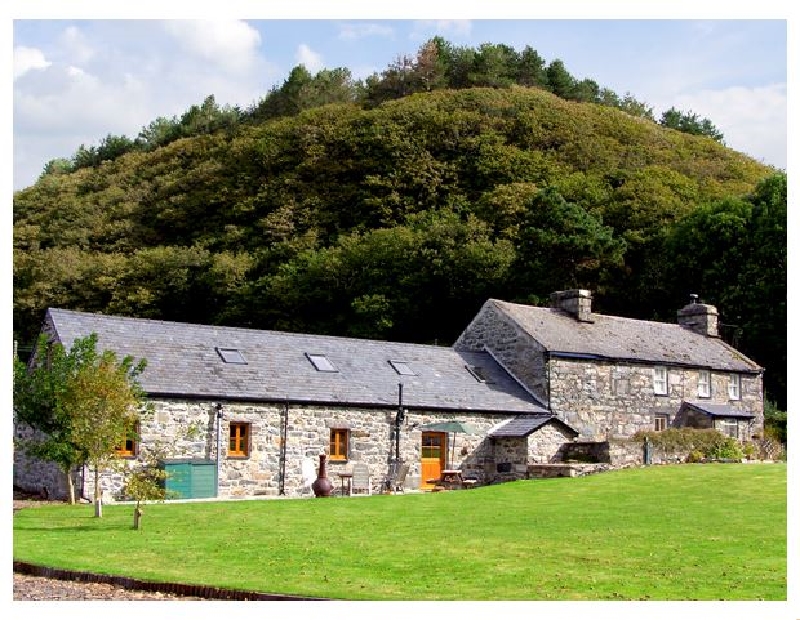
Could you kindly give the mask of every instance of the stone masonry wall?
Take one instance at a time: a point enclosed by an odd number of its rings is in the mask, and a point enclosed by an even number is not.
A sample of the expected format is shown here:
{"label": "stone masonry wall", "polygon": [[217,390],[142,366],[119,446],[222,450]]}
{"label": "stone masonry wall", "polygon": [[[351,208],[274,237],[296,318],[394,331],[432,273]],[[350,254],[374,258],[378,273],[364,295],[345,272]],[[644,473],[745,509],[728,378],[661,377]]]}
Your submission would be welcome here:
{"label": "stone masonry wall", "polygon": [[480,351],[487,350],[530,391],[545,404],[548,399],[548,383],[544,348],[504,314],[490,301],[483,306],[478,314],[459,337],[453,346],[457,350]]}
{"label": "stone masonry wall", "polygon": [[610,437],[629,437],[639,430],[653,430],[656,415],[667,415],[671,426],[683,400],[729,405],[737,409],[751,411],[757,416],[751,427],[751,434],[763,430],[763,414],[761,376],[741,375],[741,400],[729,400],[727,388],[728,373],[712,372],[712,398],[702,399],[698,397],[697,387],[699,376],[698,370],[687,368],[668,368],[668,395],[654,395],[652,365],[640,364],[550,359],[550,405],[553,413],[578,430],[583,440],[600,440]]}
{"label": "stone masonry wall", "polygon": [[[350,470],[356,460],[369,465],[374,487],[388,474],[390,458],[394,457],[394,409],[347,409],[334,407],[289,405],[288,414],[284,491],[287,497],[311,497],[313,492],[303,486],[301,467],[303,458],[312,458],[317,468],[319,453],[329,453],[330,428],[348,428],[350,437],[349,460],[340,462],[327,460],[327,476],[337,490],[341,485],[336,473]],[[219,496],[223,498],[238,498],[262,496],[277,497],[280,491],[280,455],[282,404],[223,403],[223,417],[221,431],[222,462],[220,467]],[[155,412],[153,418],[142,420],[140,457],[144,455],[148,446],[158,444],[167,448],[167,458],[191,458],[216,459],[216,412],[211,401],[162,400],[153,401]],[[462,469],[465,475],[481,475],[484,464],[491,459],[491,447],[486,435],[489,429],[512,416],[469,413],[450,413],[409,411],[401,428],[400,456],[411,465],[405,488],[413,489],[419,487],[422,431],[412,426],[452,420],[466,421],[476,429],[475,435],[458,434],[447,436],[448,461],[454,455],[451,466]],[[230,422],[251,423],[251,441],[249,457],[226,457]],[[109,500],[119,496],[124,483],[122,473],[106,472],[101,478],[104,497]],[[86,484],[87,497],[92,497],[93,479],[89,473]],[[449,445],[455,436],[455,446]]]}

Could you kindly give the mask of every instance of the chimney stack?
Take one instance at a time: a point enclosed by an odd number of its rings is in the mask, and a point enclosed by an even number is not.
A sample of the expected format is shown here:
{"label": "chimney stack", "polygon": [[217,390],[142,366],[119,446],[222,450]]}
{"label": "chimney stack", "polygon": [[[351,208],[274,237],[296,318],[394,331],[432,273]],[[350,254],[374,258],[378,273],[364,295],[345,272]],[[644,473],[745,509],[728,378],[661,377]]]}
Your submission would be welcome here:
{"label": "chimney stack", "polygon": [[558,309],[572,316],[582,322],[594,322],[591,318],[591,307],[592,295],[591,291],[582,289],[571,289],[573,290],[557,291],[550,295],[551,304],[551,308]]}
{"label": "chimney stack", "polygon": [[718,312],[715,306],[698,302],[698,295],[692,293],[690,303],[685,306],[677,312],[677,318],[678,324],[687,329],[701,335],[709,337],[719,337],[718,328]]}

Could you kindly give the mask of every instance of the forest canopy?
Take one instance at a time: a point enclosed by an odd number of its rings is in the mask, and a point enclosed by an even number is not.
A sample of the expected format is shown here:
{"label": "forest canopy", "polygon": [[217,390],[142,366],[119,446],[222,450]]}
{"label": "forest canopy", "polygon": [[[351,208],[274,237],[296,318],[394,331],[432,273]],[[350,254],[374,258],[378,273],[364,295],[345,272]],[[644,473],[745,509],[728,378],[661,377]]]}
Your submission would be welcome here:
{"label": "forest canopy", "polygon": [[95,151],[82,147],[71,160],[53,160],[36,183],[14,195],[14,332],[22,347],[33,342],[47,307],[202,323],[450,344],[488,297],[544,304],[553,290],[575,287],[593,289],[597,312],[672,322],[692,292],[719,308],[724,337],[764,367],[767,397],[786,407],[786,175],[725,147],[712,123],[673,109],[658,123],[646,105],[571,76],[560,61],[546,63],[534,51],[489,44],[470,51],[434,38],[414,58],[400,58],[379,75],[356,84],[344,68],[311,74],[301,66],[249,111],[219,107],[211,96],[174,121],[155,119],[135,141],[108,136]]}

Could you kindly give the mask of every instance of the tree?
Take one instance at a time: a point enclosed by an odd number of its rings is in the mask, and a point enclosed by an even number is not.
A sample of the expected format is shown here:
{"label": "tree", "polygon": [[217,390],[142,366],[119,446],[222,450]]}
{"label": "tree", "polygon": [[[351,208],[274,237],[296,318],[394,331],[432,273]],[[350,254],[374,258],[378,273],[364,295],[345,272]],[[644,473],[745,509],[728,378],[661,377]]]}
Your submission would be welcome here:
{"label": "tree", "polygon": [[66,475],[69,504],[75,504],[73,470],[86,460],[86,452],[72,439],[70,410],[66,407],[64,399],[70,380],[82,366],[86,365],[94,349],[96,339],[85,338],[76,341],[68,353],[61,344],[49,342],[47,335],[41,334],[32,357],[33,363],[30,369],[20,360],[14,361],[14,410],[16,421],[26,424],[33,432],[32,438],[18,441],[18,447],[31,457],[56,463]]}
{"label": "tree", "polygon": [[148,452],[144,460],[133,470],[128,472],[124,489],[124,495],[136,501],[133,517],[133,529],[139,530],[143,513],[141,506],[142,501],[162,501],[166,499],[168,494],[164,482],[169,475],[158,461],[165,456],[165,450],[154,449]]}
{"label": "tree", "polygon": [[127,356],[118,363],[114,351],[106,351],[98,355],[93,346],[84,364],[68,379],[63,396],[63,406],[69,413],[70,440],[84,453],[94,472],[94,494],[95,516],[102,517],[102,502],[99,477],[101,470],[115,458],[116,449],[126,441],[135,426],[139,411],[143,409],[143,393],[136,380],[146,366],[144,358],[134,366],[132,356]]}
{"label": "tree", "polygon": [[[79,464],[89,461],[97,467],[113,458],[116,448],[124,442],[135,422],[142,403],[142,393],[135,379],[147,366],[144,358],[134,366],[131,356],[117,363],[113,352],[96,352],[97,334],[76,340],[68,353],[60,343],[51,343],[43,333],[39,338],[30,369],[18,359],[14,362],[14,406],[16,421],[26,424],[33,432],[33,437],[20,442],[20,448],[32,457],[56,463],[66,474],[70,503],[76,502],[72,473]],[[96,475],[95,498],[99,502],[99,487]]]}
{"label": "tree", "polygon": [[674,106],[664,112],[659,122],[661,126],[677,130],[686,133],[710,137],[719,142],[723,142],[724,138],[723,133],[716,128],[708,118],[700,118],[695,112],[682,112],[677,110]]}
{"label": "tree", "polygon": [[536,297],[535,290],[543,297],[555,290],[566,288],[586,288],[597,290],[605,269],[620,264],[626,247],[624,241],[615,237],[611,228],[603,225],[602,221],[579,205],[568,202],[554,189],[546,188],[538,193],[529,201],[527,215],[522,223],[517,244],[517,256],[512,271],[517,274],[517,286],[523,285],[518,294]]}

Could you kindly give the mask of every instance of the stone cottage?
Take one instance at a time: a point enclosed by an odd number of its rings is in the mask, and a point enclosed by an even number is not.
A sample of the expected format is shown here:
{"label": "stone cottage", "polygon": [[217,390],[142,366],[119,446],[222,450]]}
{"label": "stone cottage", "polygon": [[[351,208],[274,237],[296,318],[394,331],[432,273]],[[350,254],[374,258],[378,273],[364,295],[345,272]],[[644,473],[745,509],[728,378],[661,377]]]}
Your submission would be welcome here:
{"label": "stone cottage", "polygon": [[[155,412],[141,420],[135,436],[117,451],[122,463],[133,464],[155,445],[168,452],[163,466],[182,476],[181,494],[188,497],[310,496],[303,469],[321,453],[328,455],[328,478],[340,489],[346,482],[337,475],[349,471],[355,462],[367,463],[376,487],[401,459],[411,465],[405,488],[429,489],[444,469],[455,468],[483,480],[531,464],[558,463],[573,440],[597,441],[680,425],[717,428],[743,441],[763,429],[762,369],[718,338],[715,307],[693,302],[678,313],[678,326],[592,313],[590,292],[584,290],[555,292],[551,309],[488,300],[452,348],[149,320],[49,309],[42,330],[68,349],[76,339],[97,333],[99,349],[148,360],[140,381]],[[37,491],[45,485],[54,497],[67,493],[64,478],[53,465],[29,460],[20,450],[15,453],[14,483]],[[450,421],[468,422],[472,433],[448,433],[428,430],[431,424]],[[120,497],[123,475],[102,476],[106,496]],[[93,488],[90,470],[79,471],[75,485],[89,498]],[[24,437],[29,430],[16,427],[16,437]]]}
{"label": "stone cottage", "polygon": [[[488,432],[520,418],[534,417],[536,424],[518,434],[513,450],[521,462],[557,459],[560,449],[578,433],[553,417],[533,394],[509,375],[487,352],[458,351],[445,347],[168,322],[49,309],[42,330],[68,349],[76,339],[97,333],[99,349],[148,360],[140,382],[155,413],[140,420],[137,440],[129,440],[117,453],[131,465],[150,447],[158,445],[169,453],[164,466],[191,478],[185,497],[301,496],[312,493],[302,475],[304,459],[318,463],[318,454],[326,453],[328,478],[340,488],[338,474],[349,470],[354,462],[366,462],[376,485],[385,478],[398,458],[411,464],[405,488],[430,488],[445,468],[460,468],[468,475],[481,476],[486,464],[509,456],[508,438],[497,447]],[[45,485],[55,497],[67,493],[63,475],[51,464],[29,461],[19,450],[15,456],[14,480],[18,486],[39,490]],[[475,433],[467,435],[422,430],[425,425],[454,420],[468,422]],[[107,497],[119,497],[124,478],[121,474],[100,476]],[[93,490],[92,471],[83,470],[75,484],[89,498]],[[27,429],[17,428],[17,436],[24,436]]]}
{"label": "stone cottage", "polygon": [[672,426],[715,428],[743,442],[763,431],[763,369],[726,343],[718,335],[718,313],[715,307],[695,300],[677,312],[677,325],[592,313],[590,290],[570,290],[553,293],[549,309],[489,299],[455,343],[455,351],[487,352],[543,403],[550,413],[579,431],[581,440],[601,440],[611,437],[626,438],[641,430],[662,430]]}

